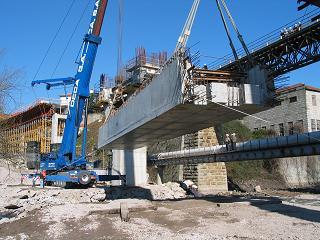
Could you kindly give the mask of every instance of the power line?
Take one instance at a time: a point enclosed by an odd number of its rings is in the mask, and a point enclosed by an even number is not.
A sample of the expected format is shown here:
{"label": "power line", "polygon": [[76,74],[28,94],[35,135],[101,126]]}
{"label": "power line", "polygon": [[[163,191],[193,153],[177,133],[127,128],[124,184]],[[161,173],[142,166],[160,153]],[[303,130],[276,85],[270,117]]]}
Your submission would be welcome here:
{"label": "power line", "polygon": [[32,81],[34,81],[38,74],[41,68],[49,53],[52,47],[60,32],[65,22],[71,11],[76,0],[73,0],[60,25],[49,46],[39,66],[34,76]]}
{"label": "power line", "polygon": [[64,56],[74,36],[84,16],[91,2],[91,0],[88,0],[88,2],[85,7],[75,27],[62,53],[51,75],[51,79],[54,76]]}

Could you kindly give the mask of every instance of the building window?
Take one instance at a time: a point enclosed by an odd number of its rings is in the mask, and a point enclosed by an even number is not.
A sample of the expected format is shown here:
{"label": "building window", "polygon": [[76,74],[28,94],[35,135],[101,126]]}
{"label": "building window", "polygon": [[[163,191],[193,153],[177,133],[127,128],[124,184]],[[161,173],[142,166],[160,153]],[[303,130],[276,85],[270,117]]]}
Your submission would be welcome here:
{"label": "building window", "polygon": [[295,97],[290,97],[289,100],[290,103],[297,102],[297,96],[293,96]]}
{"label": "building window", "polygon": [[311,119],[311,129],[312,133],[314,131],[316,131],[316,120],[315,119]]}
{"label": "building window", "polygon": [[317,131],[320,131],[320,120],[315,121],[317,122]]}
{"label": "building window", "polygon": [[66,119],[59,118],[58,121],[58,127],[57,136],[61,137],[62,136],[63,136],[64,131],[65,127]]}
{"label": "building window", "polygon": [[293,135],[294,133],[294,131],[293,122],[288,122],[288,129],[289,135]]}
{"label": "building window", "polygon": [[303,133],[304,132],[303,121],[304,120],[298,120],[295,124],[295,132],[298,133]]}
{"label": "building window", "polygon": [[259,129],[258,128],[254,128],[254,131],[258,131]]}
{"label": "building window", "polygon": [[276,125],[270,125],[270,135],[275,136],[276,135],[275,126]]}
{"label": "building window", "polygon": [[284,124],[282,123],[280,124],[279,125],[279,134],[280,136],[284,136]]}
{"label": "building window", "polygon": [[313,106],[317,106],[317,102],[316,95],[312,95],[312,104]]}
{"label": "building window", "polygon": [[281,100],[277,100],[275,103],[275,106],[281,106],[282,102]]}
{"label": "building window", "polygon": [[264,126],[260,129],[265,130],[267,129],[266,126]]}

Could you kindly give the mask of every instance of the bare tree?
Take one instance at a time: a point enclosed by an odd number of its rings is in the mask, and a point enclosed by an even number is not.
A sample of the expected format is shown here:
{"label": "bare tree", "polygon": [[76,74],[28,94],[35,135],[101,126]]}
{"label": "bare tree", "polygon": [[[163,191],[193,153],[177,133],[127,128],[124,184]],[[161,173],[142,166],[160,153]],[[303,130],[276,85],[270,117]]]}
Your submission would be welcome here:
{"label": "bare tree", "polygon": [[[22,75],[22,71],[18,69],[13,69],[9,67],[5,66],[0,61],[0,114],[3,114],[10,109],[7,108],[11,102],[15,103],[14,95],[18,89],[17,81]],[[9,152],[10,147],[9,143],[5,137],[4,130],[8,127],[2,122],[0,118],[0,165],[7,164],[9,171],[10,169],[9,165],[17,165],[18,161],[14,160],[13,155]],[[0,49],[0,60],[4,56],[5,52],[3,49]],[[10,170],[8,174],[10,175]]]}
{"label": "bare tree", "polygon": [[[12,69],[8,67],[0,65],[0,113],[4,113],[7,109],[6,108],[11,100],[12,101],[15,102],[15,98],[13,96],[13,91],[17,89],[17,82],[16,82],[19,77],[21,77],[22,71],[18,69]],[[0,60],[4,55],[5,51],[2,49],[0,49]]]}

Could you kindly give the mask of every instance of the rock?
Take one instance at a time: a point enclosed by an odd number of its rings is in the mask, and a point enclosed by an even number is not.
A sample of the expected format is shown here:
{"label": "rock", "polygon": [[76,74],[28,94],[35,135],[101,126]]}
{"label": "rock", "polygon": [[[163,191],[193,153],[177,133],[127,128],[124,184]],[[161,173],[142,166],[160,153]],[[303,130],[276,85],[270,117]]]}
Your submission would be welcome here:
{"label": "rock", "polygon": [[28,195],[24,195],[19,198],[21,199],[28,199],[30,197]]}
{"label": "rock", "polygon": [[56,197],[61,194],[59,193],[61,192],[56,192],[56,193],[51,194],[51,197]]}
{"label": "rock", "polygon": [[262,192],[262,190],[260,186],[259,185],[255,187],[254,190],[255,192],[260,193]]}
{"label": "rock", "polygon": [[21,208],[21,206],[13,205],[15,204],[11,204],[6,206],[3,208],[13,210]]}
{"label": "rock", "polygon": [[186,191],[187,191],[193,188],[193,189],[198,187],[190,180],[186,180],[184,181],[179,185]]}
{"label": "rock", "polygon": [[0,219],[4,218],[8,218],[8,219],[16,217],[20,214],[19,213],[15,211],[1,211],[0,214]]}
{"label": "rock", "polygon": [[90,202],[101,202],[105,200],[106,198],[106,193],[104,189],[102,188],[90,188],[92,189],[88,189],[87,195],[89,196],[90,200]]}

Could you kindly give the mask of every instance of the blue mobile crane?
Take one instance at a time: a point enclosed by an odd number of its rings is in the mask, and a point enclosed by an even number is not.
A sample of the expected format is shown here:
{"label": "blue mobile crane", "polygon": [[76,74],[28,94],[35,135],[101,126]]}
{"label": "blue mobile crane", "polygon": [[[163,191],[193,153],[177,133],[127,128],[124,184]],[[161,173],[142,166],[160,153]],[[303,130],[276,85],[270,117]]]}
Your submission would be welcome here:
{"label": "blue mobile crane", "polygon": [[[80,185],[87,186],[97,181],[121,180],[124,176],[99,175],[93,170],[87,170],[88,162],[86,156],[87,128],[87,121],[88,101],[90,93],[89,86],[90,80],[97,51],[102,39],[100,35],[108,0],[95,0],[94,9],[92,13],[91,20],[88,31],[84,38],[80,53],[77,71],[75,77],[62,78],[56,79],[31,81],[32,86],[39,84],[46,84],[48,90],[52,87],[63,85],[68,85],[73,84],[73,89],[69,105],[67,117],[63,136],[59,151],[50,153],[42,156],[40,164],[40,169],[45,177],[46,183],[75,183]],[[77,157],[76,147],[79,130],[82,119],[84,122],[84,129],[82,135],[81,155]]]}

